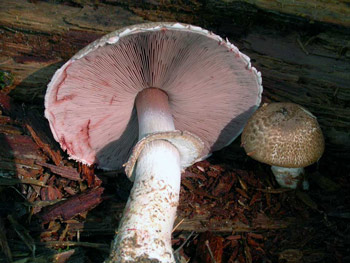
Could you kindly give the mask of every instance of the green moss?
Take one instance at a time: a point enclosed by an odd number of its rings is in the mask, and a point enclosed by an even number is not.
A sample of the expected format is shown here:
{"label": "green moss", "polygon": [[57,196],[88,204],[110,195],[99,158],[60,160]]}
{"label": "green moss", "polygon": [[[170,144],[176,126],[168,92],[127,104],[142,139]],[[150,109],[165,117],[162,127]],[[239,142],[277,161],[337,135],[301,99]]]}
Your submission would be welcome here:
{"label": "green moss", "polygon": [[6,71],[0,70],[0,89],[2,89],[12,85],[14,80],[14,78],[12,74],[10,72]]}

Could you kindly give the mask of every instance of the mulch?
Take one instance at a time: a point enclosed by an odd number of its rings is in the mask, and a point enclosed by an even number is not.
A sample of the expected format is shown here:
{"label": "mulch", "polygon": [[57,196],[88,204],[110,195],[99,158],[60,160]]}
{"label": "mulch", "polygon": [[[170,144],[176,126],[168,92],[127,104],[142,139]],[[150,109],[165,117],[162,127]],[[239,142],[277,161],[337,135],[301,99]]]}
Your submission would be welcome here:
{"label": "mulch", "polygon": [[[180,262],[200,262],[204,263],[237,262],[350,262],[349,250],[350,238],[350,190],[350,174],[341,164],[321,162],[308,168],[310,191],[281,189],[274,180],[269,167],[249,159],[235,144],[190,167],[183,173],[179,209],[172,240],[175,253]],[[0,91],[0,242],[2,249],[0,256],[1,262],[101,262],[107,257],[110,244],[132,185],[122,171],[104,171],[69,160],[52,137],[41,107],[30,105],[25,106],[16,104],[10,97]]]}

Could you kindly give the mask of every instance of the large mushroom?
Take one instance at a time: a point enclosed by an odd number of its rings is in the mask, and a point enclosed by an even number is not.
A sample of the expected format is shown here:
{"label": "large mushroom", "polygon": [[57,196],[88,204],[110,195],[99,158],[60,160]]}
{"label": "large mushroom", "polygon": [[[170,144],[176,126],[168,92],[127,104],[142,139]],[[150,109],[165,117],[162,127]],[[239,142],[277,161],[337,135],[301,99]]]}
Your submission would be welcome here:
{"label": "large mushroom", "polygon": [[45,115],[49,122],[54,137],[73,159],[90,165],[94,163],[99,167],[105,169],[120,169],[125,162],[125,171],[134,182],[110,255],[110,262],[174,262],[171,244],[171,233],[176,214],[179,196],[181,171],[199,159],[204,158],[211,152],[230,144],[241,132],[247,120],[260,104],[262,90],[260,73],[251,66],[249,58],[240,52],[234,45],[214,34],[199,27],[176,23],[150,23],[131,26],[111,33],[94,42],[76,54],[57,71],[49,84],[45,99]]}
{"label": "large mushroom", "polygon": [[284,102],[264,104],[250,117],[244,129],[241,137],[242,145],[249,156],[258,161],[271,165],[271,169],[278,183],[283,187],[295,189],[299,182],[303,182],[303,189],[308,189],[308,182],[300,180],[304,173],[304,167],[308,166],[317,161],[322,156],[324,149],[324,138],[320,127],[315,116],[303,107],[297,104]]}

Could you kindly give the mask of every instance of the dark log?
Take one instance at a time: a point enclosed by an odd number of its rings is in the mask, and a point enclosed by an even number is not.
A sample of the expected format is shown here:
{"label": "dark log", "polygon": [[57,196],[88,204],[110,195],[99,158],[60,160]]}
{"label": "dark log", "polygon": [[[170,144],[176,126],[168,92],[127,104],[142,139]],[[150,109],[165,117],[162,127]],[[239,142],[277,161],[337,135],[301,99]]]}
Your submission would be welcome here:
{"label": "dark log", "polygon": [[168,20],[192,23],[208,28],[221,35],[226,36],[244,52],[252,58],[252,64],[262,72],[264,89],[264,101],[289,101],[301,104],[317,116],[326,137],[326,151],[324,160],[349,160],[350,142],[350,134],[348,130],[350,126],[350,46],[350,7],[347,1],[322,1],[318,0],[306,1],[269,1],[265,0],[253,1],[223,1],[155,1],[106,0],[96,6],[82,3],[81,7],[54,4],[38,1],[34,3],[22,0],[16,1],[2,0],[0,12],[0,47],[1,51],[0,58],[1,68],[11,72],[14,76],[13,85],[5,90],[19,102],[34,103],[43,106],[43,98],[47,84],[57,68],[77,51],[90,42],[102,35],[123,26],[142,22],[147,20],[160,21]]}
{"label": "dark log", "polygon": [[[284,16],[294,16],[300,19],[306,19],[315,22],[321,22],[350,27],[350,8],[348,0],[331,1],[313,0],[306,1],[302,0],[279,0],[275,1],[263,0],[210,0],[204,1],[190,0],[186,1],[180,0],[165,1],[155,0],[138,1],[132,0],[106,0],[103,2],[117,5],[121,5],[131,9],[136,13],[139,13],[142,17],[146,17],[151,20],[156,20],[163,16],[177,20],[181,20],[186,19],[194,21],[197,16],[196,14],[204,13],[208,15],[222,16],[229,13],[240,12],[255,13],[262,10],[272,15]],[[207,17],[207,20],[212,19]]]}

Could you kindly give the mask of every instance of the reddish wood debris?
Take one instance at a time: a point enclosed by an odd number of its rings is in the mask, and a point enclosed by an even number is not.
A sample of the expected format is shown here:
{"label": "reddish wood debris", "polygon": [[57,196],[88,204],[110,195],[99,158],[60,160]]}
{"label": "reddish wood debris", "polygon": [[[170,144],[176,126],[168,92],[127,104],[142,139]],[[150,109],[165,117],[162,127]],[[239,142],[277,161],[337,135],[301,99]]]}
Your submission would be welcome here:
{"label": "reddish wood debris", "polygon": [[196,251],[196,261],[194,262],[203,263],[210,263],[214,262],[219,263],[224,262],[222,261],[223,251],[223,242],[224,238],[220,236],[215,235],[210,232],[206,232],[201,234],[198,240],[198,243]]}
{"label": "reddish wood debris", "polygon": [[101,185],[102,183],[102,181],[95,175],[95,171],[94,166],[90,166],[80,163],[78,165],[78,169],[81,174],[82,174],[83,178],[87,181],[88,185],[88,187],[96,187]]}
{"label": "reddish wood debris", "polygon": [[[235,233],[229,235],[221,241],[214,241],[213,247],[219,246],[221,249],[212,251],[213,256],[218,258],[213,259],[202,237],[207,238],[210,244],[209,234],[202,234],[197,243],[196,256],[197,262],[231,262],[257,262],[263,260],[266,256],[264,245],[264,235],[253,231],[279,229],[286,227],[288,225],[287,221],[280,221],[275,219],[281,217],[284,212],[280,205],[278,200],[270,195],[259,190],[263,188],[262,180],[255,175],[243,170],[236,170],[229,167],[217,165],[211,165],[207,160],[196,164],[189,168],[184,174],[182,184],[181,199],[180,206],[181,216],[186,217],[198,218],[198,215],[206,216],[209,220],[209,224],[206,225],[209,231],[225,230],[224,222],[229,222],[234,225]],[[217,222],[217,229],[212,222]],[[270,218],[273,213],[274,218]],[[198,225],[195,229],[198,231]]]}
{"label": "reddish wood debris", "polygon": [[75,168],[68,166],[64,166],[60,165],[60,166],[53,165],[46,163],[38,161],[35,163],[44,167],[45,167],[51,170],[50,171],[65,178],[75,181],[82,181],[80,174]]}
{"label": "reddish wood debris", "polygon": [[47,223],[55,219],[60,218],[64,220],[67,220],[72,218],[76,215],[86,212],[92,209],[102,202],[102,195],[104,188],[100,187],[86,191],[79,195],[76,195],[65,201],[63,201],[52,206],[46,211],[42,212],[39,217],[41,218],[43,223]]}
{"label": "reddish wood debris", "polygon": [[27,129],[30,133],[32,137],[37,144],[51,159],[58,166],[61,162],[63,157],[62,156],[61,151],[57,144],[54,140],[49,129],[47,121],[43,119],[42,115],[40,115],[36,110],[30,110],[25,119],[25,125]]}
{"label": "reddish wood debris", "polygon": [[11,111],[12,101],[10,97],[5,94],[0,92],[0,106],[2,110],[6,112],[10,112]]}
{"label": "reddish wood debris", "polygon": [[40,193],[42,201],[50,201],[55,200],[62,199],[62,195],[60,191],[55,187],[49,186],[50,187],[42,188],[41,189]]}
{"label": "reddish wood debris", "polygon": [[[46,240],[58,240],[55,231],[60,231],[61,225],[53,224],[56,226],[52,230],[53,220],[59,218],[63,220],[67,220],[77,215],[83,215],[95,207],[102,202],[102,195],[104,188],[95,186],[101,185],[101,181],[95,176],[94,169],[87,167],[81,167],[75,168],[76,163],[65,160],[61,151],[58,145],[54,140],[48,127],[47,122],[42,115],[35,110],[28,110],[22,109],[12,102],[11,98],[0,91],[0,169],[6,175],[15,177],[33,179],[32,182],[41,182],[43,186],[35,185],[21,185],[22,192],[26,197],[28,202],[33,202],[34,205],[31,213],[36,214],[40,212],[40,217],[44,223],[49,223],[50,235],[46,230]],[[42,209],[45,205],[64,198],[68,199]],[[86,186],[85,181],[87,182],[89,189]],[[60,238],[65,237],[61,233]]]}
{"label": "reddish wood debris", "polygon": [[40,152],[38,146],[33,142],[32,138],[26,135],[21,135],[22,131],[16,129],[17,132],[15,134],[13,129],[1,129],[0,136],[0,169],[6,173],[22,177],[29,178],[34,178],[38,175],[42,173],[43,170],[41,166],[35,164],[35,160],[44,161],[47,159]]}

